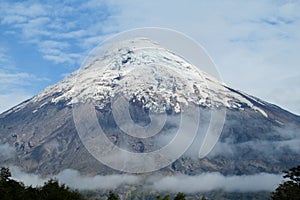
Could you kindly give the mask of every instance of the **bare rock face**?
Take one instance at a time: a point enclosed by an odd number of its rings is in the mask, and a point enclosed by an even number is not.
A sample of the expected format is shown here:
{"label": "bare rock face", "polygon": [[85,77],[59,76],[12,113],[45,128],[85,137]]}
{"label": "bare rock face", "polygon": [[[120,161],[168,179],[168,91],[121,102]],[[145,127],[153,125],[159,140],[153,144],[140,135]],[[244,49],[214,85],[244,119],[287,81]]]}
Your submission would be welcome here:
{"label": "bare rock face", "polygon": [[[167,119],[162,129],[162,134],[168,133],[172,129],[178,129],[178,122],[180,115],[184,110],[184,106],[193,105],[198,106],[201,112],[198,133],[199,137],[207,131],[212,110],[217,111],[221,109],[226,109],[226,121],[219,141],[207,157],[201,159],[198,157],[199,145],[197,138],[183,156],[169,166],[160,171],[166,173],[181,172],[185,174],[198,174],[202,172],[218,171],[224,174],[251,174],[259,172],[278,172],[296,165],[300,163],[300,117],[292,114],[278,107],[231,88],[220,82],[206,73],[202,72],[179,56],[161,47],[156,43],[146,39],[139,39],[126,41],[108,51],[101,57],[89,65],[85,66],[58,83],[46,89],[36,96],[5,112],[0,115],[0,140],[2,144],[8,144],[15,149],[16,155],[0,161],[4,163],[12,163],[23,167],[30,172],[36,172],[44,174],[55,174],[67,168],[77,169],[84,173],[99,174],[109,174],[118,172],[100,163],[89,153],[80,140],[74,123],[72,109],[74,105],[89,100],[94,103],[99,123],[112,143],[130,151],[140,153],[153,151],[165,144],[159,135],[148,139],[135,138],[124,133],[118,126],[114,118],[112,111],[111,99],[117,95],[121,94],[129,99],[129,110],[132,120],[143,127],[151,122],[150,113],[167,113]],[[142,48],[145,44],[152,47],[147,49]]]}

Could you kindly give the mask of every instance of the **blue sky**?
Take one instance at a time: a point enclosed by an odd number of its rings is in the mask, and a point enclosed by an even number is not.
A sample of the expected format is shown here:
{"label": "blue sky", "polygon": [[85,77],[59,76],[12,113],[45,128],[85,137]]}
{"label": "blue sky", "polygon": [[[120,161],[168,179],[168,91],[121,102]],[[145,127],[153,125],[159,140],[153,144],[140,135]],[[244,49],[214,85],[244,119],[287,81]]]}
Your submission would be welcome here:
{"label": "blue sky", "polygon": [[99,0],[83,1],[78,0],[64,1],[10,1],[0,0],[0,112],[1,112],[36,94],[46,87],[59,81],[67,74],[79,68],[82,61],[89,51],[106,38],[122,31],[134,28],[149,27],[162,27],[174,29],[190,36],[204,46],[216,64],[224,82],[233,87],[278,105],[300,115],[300,20],[300,1],[216,1],[202,1],[194,0],[180,1],[164,0],[142,1],[135,0],[103,1]]}

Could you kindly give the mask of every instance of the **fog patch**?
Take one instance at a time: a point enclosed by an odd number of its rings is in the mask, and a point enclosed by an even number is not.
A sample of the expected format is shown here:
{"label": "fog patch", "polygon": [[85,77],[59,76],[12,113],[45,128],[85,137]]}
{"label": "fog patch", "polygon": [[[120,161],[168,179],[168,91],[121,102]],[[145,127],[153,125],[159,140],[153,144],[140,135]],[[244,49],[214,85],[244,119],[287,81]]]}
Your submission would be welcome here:
{"label": "fog patch", "polygon": [[42,178],[38,175],[31,173],[27,173],[25,172],[20,168],[16,166],[9,166],[10,172],[11,170],[12,178],[14,180],[23,182],[26,186],[34,186],[34,187],[38,186],[42,186],[48,179],[44,179]]}
{"label": "fog patch", "polygon": [[93,176],[87,176],[81,175],[78,171],[71,169],[66,169],[62,171],[58,174],[44,178],[36,174],[24,172],[21,168],[14,166],[10,166],[11,173],[14,180],[23,182],[27,186],[41,186],[51,178],[57,179],[61,184],[65,184],[70,187],[75,189],[84,190],[89,190],[104,189],[102,190],[111,189],[115,189],[122,185],[133,185],[138,183],[140,178],[138,176],[128,175],[107,175],[103,176],[99,175]]}
{"label": "fog patch", "polygon": [[231,158],[237,155],[242,151],[245,152],[249,151],[258,153],[265,156],[277,156],[281,154],[288,149],[292,153],[296,153],[296,154],[300,153],[300,139],[299,128],[292,127],[290,128],[276,128],[274,131],[264,134],[267,138],[257,139],[247,140],[249,141],[238,142],[235,140],[233,135],[228,137],[222,141],[220,139],[218,142],[208,156],[208,157],[212,158],[218,156],[223,156],[229,158]]}
{"label": "fog patch", "polygon": [[135,184],[139,182],[139,177],[137,176],[122,174],[124,175],[107,175],[103,176],[97,175],[92,177],[88,176],[84,176],[79,173],[78,171],[70,169],[67,169],[61,172],[56,176],[60,182],[65,184],[69,186],[70,187],[82,190],[86,190],[105,189],[115,189],[120,186],[123,185],[131,185]]}
{"label": "fog patch", "polygon": [[157,181],[153,182],[152,188],[159,191],[168,191],[189,193],[204,192],[215,190],[222,189],[229,192],[247,192],[268,191],[272,191],[281,183],[283,179],[281,174],[272,174],[262,173],[253,175],[231,176],[225,176],[217,172],[213,173],[206,173],[196,176],[179,175],[163,177]]}
{"label": "fog patch", "polygon": [[15,158],[16,154],[15,148],[10,145],[11,144],[5,143],[0,143],[0,162],[2,162]]}
{"label": "fog patch", "polygon": [[107,175],[103,176],[101,175],[91,176],[81,175],[78,171],[71,169],[64,170],[58,174],[50,177],[42,178],[38,175],[24,172],[21,168],[13,166],[9,166],[12,173],[12,179],[23,182],[27,186],[41,186],[51,178],[56,178],[61,184],[65,184],[71,188],[82,190],[113,190],[119,187],[126,185],[142,186],[146,190],[155,190],[161,192],[167,191],[170,192],[178,192],[191,193],[204,192],[221,189],[230,192],[246,192],[269,191],[274,191],[277,186],[283,181],[282,174],[275,174],[261,173],[253,175],[231,176],[225,176],[217,172],[205,173],[195,176],[191,176],[180,174],[176,174],[172,176],[153,175],[145,176],[123,174]]}

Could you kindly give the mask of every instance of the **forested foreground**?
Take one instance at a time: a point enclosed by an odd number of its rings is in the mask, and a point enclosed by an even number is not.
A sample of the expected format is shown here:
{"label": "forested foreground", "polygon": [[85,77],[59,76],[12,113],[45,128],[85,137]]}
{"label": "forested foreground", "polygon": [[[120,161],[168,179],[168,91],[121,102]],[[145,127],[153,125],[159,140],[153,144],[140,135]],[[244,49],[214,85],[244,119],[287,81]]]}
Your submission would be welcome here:
{"label": "forested foreground", "polygon": [[63,184],[59,184],[58,180],[54,179],[51,179],[44,183],[44,185],[39,187],[26,186],[21,182],[11,179],[11,174],[8,168],[2,167],[0,175],[0,200],[91,200],[118,200],[122,199],[135,200],[143,199],[148,200],[183,200],[198,199],[202,200],[209,199],[259,199],[286,200],[300,200],[300,165],[283,172],[285,173],[284,177],[286,181],[279,185],[274,192],[270,193],[266,192],[248,193],[227,193],[221,190],[202,194],[187,195],[180,192],[176,194],[159,194],[155,192],[146,192],[138,190],[127,192],[127,194],[118,194],[111,191],[107,192],[91,191],[82,191],[74,190]]}
{"label": "forested foreground", "polygon": [[0,177],[0,199],[3,200],[58,200],[62,199],[69,200],[83,200],[84,198],[82,194],[75,190],[71,190],[71,189],[64,185],[60,185],[57,180],[51,179],[42,185],[44,186],[38,187],[26,186],[21,182],[16,181],[11,178],[11,174],[8,168],[2,167]]}

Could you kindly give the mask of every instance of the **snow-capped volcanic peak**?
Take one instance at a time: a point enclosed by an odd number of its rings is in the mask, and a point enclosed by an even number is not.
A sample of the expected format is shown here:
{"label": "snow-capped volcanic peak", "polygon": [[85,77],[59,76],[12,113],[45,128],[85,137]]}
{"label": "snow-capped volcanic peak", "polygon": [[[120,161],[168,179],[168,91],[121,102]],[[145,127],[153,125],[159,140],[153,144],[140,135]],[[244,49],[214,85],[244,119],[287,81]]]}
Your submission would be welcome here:
{"label": "snow-capped volcanic peak", "polygon": [[260,112],[266,116],[265,112],[251,103],[248,96],[232,90],[215,78],[197,68],[178,55],[162,47],[157,43],[145,38],[139,38],[121,42],[115,45],[104,53],[55,85],[46,89],[31,101],[40,101],[50,96],[52,97],[52,103],[63,101],[69,104],[83,102],[90,98],[96,103],[99,108],[103,108],[115,95],[121,94],[130,99],[136,99],[142,102],[144,107],[146,107],[153,111],[162,112],[170,108],[176,113],[181,111],[181,104],[187,105],[191,103],[201,106],[216,108],[220,107],[224,107],[236,109],[242,109],[246,107],[252,108]]}

